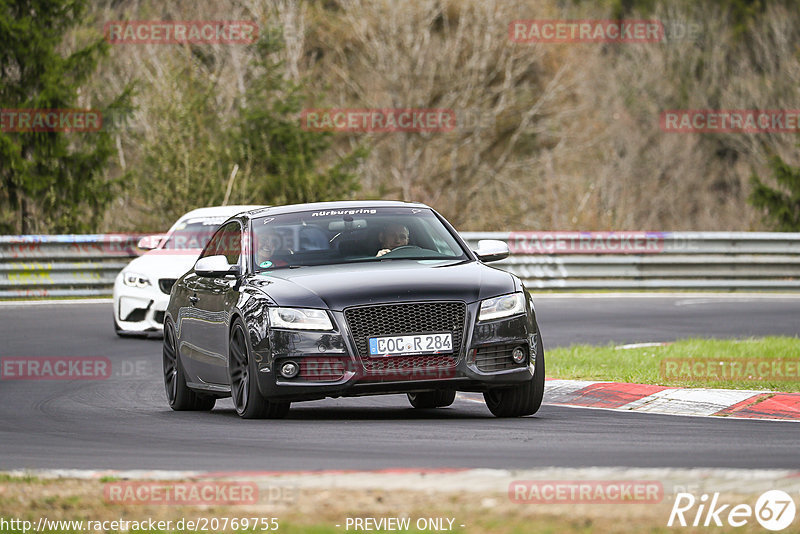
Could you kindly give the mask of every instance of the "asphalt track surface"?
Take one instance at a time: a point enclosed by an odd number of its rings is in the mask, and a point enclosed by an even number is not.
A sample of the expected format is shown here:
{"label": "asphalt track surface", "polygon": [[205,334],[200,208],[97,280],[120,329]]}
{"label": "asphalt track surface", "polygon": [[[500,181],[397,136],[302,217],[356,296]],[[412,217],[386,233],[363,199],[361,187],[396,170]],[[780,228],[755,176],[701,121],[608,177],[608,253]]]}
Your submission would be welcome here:
{"label": "asphalt track surface", "polygon": [[[295,403],[287,419],[276,421],[242,421],[235,414],[229,399],[220,401],[211,413],[174,413],[166,405],[160,367],[160,339],[117,339],[112,328],[109,302],[23,306],[0,304],[0,356],[107,356],[112,362],[112,376],[104,380],[60,381],[0,380],[0,468],[160,469],[214,471],[473,467],[508,468],[608,466],[659,467],[797,468],[800,423],[657,415],[544,405],[536,416],[517,419],[495,419],[482,403],[461,396],[451,408],[432,411],[412,411],[403,395]],[[800,335],[800,297],[694,296],[599,297],[543,295],[535,301],[546,348],[577,343],[629,343],[695,337],[739,338],[768,335]]]}

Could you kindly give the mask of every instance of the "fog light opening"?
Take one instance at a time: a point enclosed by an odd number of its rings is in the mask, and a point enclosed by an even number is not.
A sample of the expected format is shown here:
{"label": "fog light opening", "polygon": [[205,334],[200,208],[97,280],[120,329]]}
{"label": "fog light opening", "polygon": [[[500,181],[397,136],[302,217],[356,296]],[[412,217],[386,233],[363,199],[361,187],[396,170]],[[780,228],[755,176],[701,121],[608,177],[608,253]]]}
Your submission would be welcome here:
{"label": "fog light opening", "polygon": [[292,361],[289,361],[282,364],[280,368],[280,373],[283,377],[288,379],[297,376],[300,370],[300,366],[296,362]]}
{"label": "fog light opening", "polygon": [[515,363],[520,364],[524,362],[526,355],[525,351],[523,347],[517,346],[519,347],[514,348],[512,352],[512,358]]}

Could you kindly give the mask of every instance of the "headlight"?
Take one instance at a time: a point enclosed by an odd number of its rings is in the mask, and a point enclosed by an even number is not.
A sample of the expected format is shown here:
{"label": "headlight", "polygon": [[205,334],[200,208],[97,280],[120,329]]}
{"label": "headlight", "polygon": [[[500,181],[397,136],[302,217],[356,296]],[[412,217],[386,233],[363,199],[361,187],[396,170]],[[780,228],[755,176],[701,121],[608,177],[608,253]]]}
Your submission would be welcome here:
{"label": "headlight", "polygon": [[525,299],[524,294],[520,292],[501,296],[482,301],[478,320],[481,321],[491,320],[523,313],[525,310]]}
{"label": "headlight", "polygon": [[311,330],[321,330],[328,331],[333,330],[333,326],[327,313],[322,310],[298,308],[269,308],[269,314],[270,320],[273,327],[281,328]]}
{"label": "headlight", "polygon": [[131,272],[124,272],[123,275],[123,281],[125,285],[132,287],[142,288],[152,285],[149,279],[147,276]]}

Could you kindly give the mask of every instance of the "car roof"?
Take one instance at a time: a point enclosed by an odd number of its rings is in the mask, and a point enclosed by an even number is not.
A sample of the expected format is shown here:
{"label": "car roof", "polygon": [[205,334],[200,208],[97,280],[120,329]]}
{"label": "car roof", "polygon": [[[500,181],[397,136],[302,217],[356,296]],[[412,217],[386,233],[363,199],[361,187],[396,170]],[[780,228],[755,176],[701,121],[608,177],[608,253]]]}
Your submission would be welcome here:
{"label": "car roof", "polygon": [[183,220],[191,218],[214,217],[231,217],[240,213],[253,210],[268,207],[264,205],[234,205],[230,206],[216,206],[200,208],[192,210],[183,215],[179,220]]}
{"label": "car roof", "polygon": [[420,207],[430,209],[430,207],[424,204],[416,202],[390,201],[382,200],[359,200],[355,201],[336,201],[298,204],[278,206],[269,206],[247,212],[247,215],[252,217],[305,211],[328,210],[357,209],[369,208],[400,207]]}

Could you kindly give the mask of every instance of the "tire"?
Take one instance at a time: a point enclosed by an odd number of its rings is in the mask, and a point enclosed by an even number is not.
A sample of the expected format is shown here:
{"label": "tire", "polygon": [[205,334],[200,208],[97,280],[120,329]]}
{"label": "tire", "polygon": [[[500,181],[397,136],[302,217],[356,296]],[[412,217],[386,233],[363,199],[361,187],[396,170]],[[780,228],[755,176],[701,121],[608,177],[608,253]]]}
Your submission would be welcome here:
{"label": "tire", "polygon": [[229,345],[229,363],[228,367],[232,398],[237,414],[244,419],[276,419],[285,417],[288,413],[290,408],[290,402],[270,402],[261,395],[255,378],[256,372],[255,361],[250,357],[251,353],[244,323],[241,319],[237,317],[231,326]]}
{"label": "tire", "polygon": [[485,402],[491,413],[497,417],[517,417],[535,414],[540,408],[543,398],[545,379],[545,359],[541,336],[537,334],[537,350],[535,370],[532,379],[523,384],[506,388],[499,388],[490,390],[484,393]]}
{"label": "tire", "polygon": [[417,393],[407,393],[408,399],[412,406],[417,409],[430,409],[450,406],[454,402],[456,395],[456,390],[438,390],[434,391]]}
{"label": "tire", "polygon": [[169,405],[174,411],[210,411],[215,406],[216,398],[199,394],[188,388],[184,371],[177,350],[175,330],[171,322],[166,321],[164,327],[164,334],[162,354],[165,391]]}

